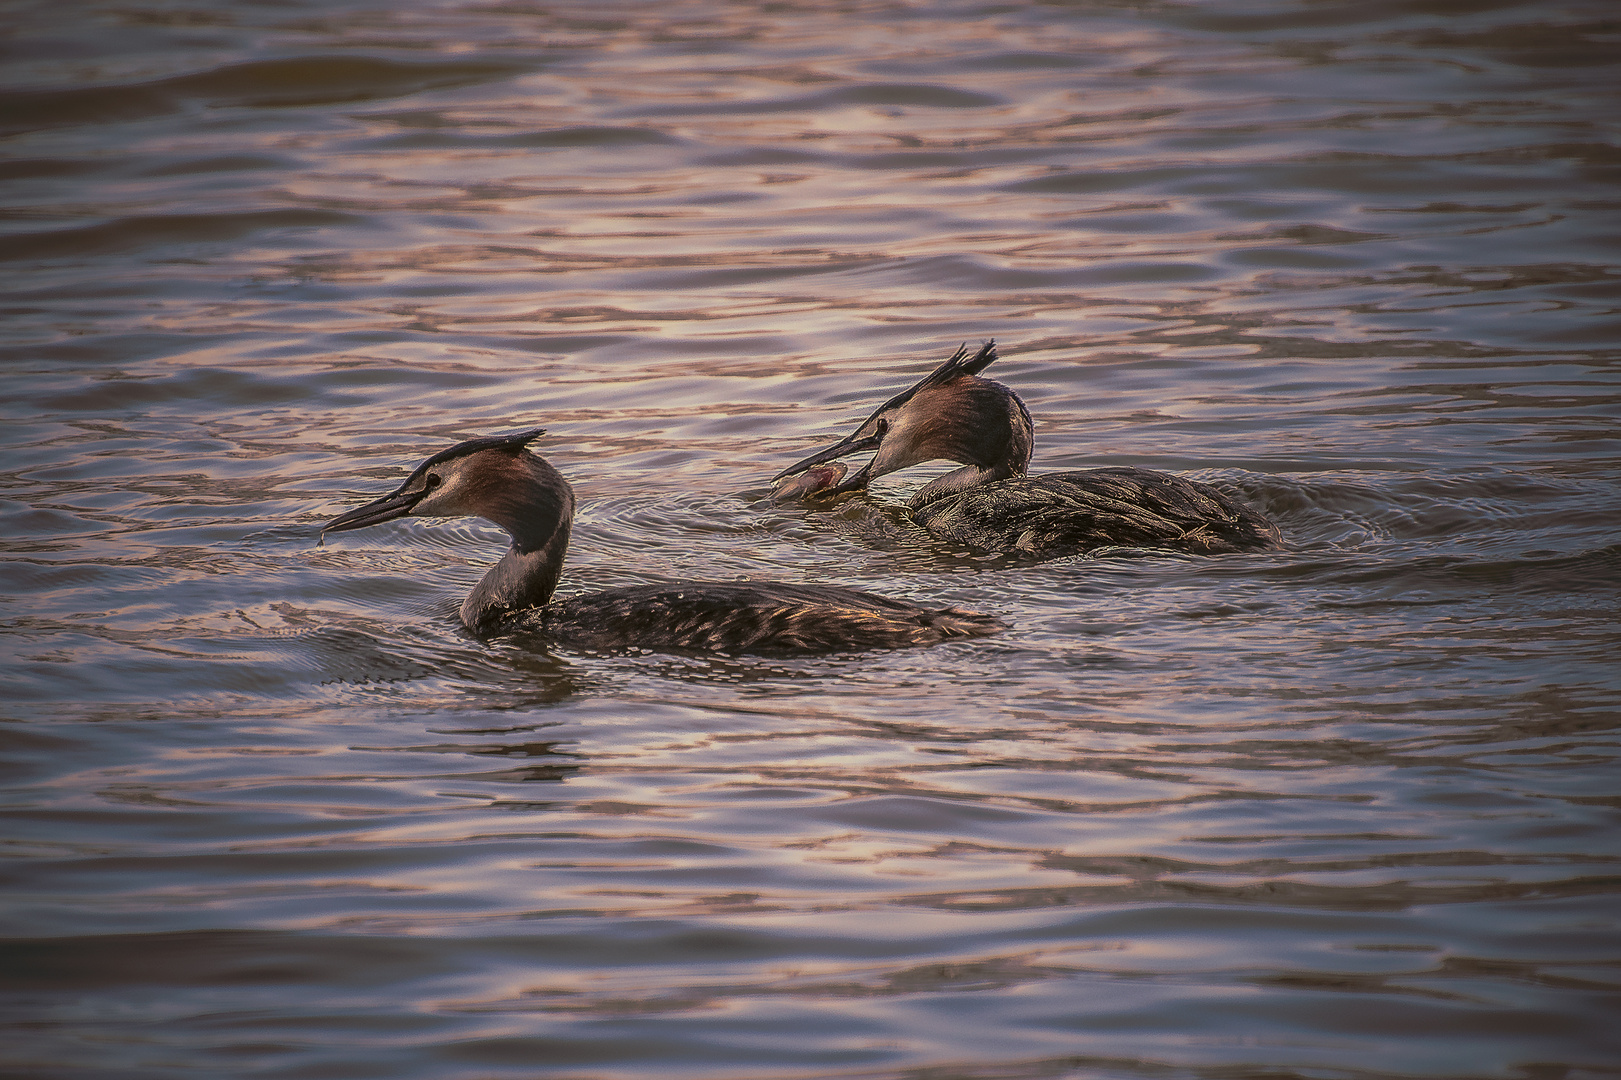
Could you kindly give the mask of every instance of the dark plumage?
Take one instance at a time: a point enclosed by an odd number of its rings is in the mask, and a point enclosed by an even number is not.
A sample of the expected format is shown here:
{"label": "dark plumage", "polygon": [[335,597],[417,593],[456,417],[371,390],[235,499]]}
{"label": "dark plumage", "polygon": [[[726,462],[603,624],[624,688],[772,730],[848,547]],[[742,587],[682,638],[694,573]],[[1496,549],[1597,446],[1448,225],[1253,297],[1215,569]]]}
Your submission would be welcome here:
{"label": "dark plumage", "polygon": [[954,495],[945,495],[912,509],[912,518],[930,532],[977,550],[1051,556],[1114,546],[1161,548],[1196,554],[1215,554],[1266,549],[1277,545],[1276,528],[1256,511],[1227,498],[1208,486],[1169,474],[1128,467],[1116,467],[1077,472],[1063,472],[991,482]]}
{"label": "dark plumage", "polygon": [[951,638],[983,636],[1002,628],[992,617],[953,609],[925,609],[910,603],[858,590],[834,586],[736,582],[690,582],[679,584],[630,587],[559,600],[521,614],[524,626],[583,648],[606,649],[623,646],[632,635],[626,627],[656,627],[660,640],[685,649],[724,652],[834,652],[853,649],[892,648],[928,644]]}
{"label": "dark plumage", "polygon": [[692,582],[623,588],[552,600],[566,552],[574,509],[573,491],[557,471],[526,448],[541,433],[539,429],[512,436],[483,438],[462,443],[429,457],[393,493],[330,520],[321,532],[349,531],[405,516],[479,516],[501,526],[512,538],[512,547],[472,590],[459,611],[464,625],[477,633],[528,632],[557,643],[601,651],[632,649],[781,654],[903,647],[995,633],[1003,624],[990,616],[953,609],[928,609],[903,601],[838,586],[737,582]]}
{"label": "dark plumage", "polygon": [[[1282,545],[1279,529],[1258,512],[1207,485],[1165,473],[1129,467],[1025,475],[1033,447],[1033,424],[1023,402],[1007,386],[977,376],[998,357],[989,341],[971,357],[965,347],[908,390],[888,400],[847,438],[795,464],[774,479],[791,498],[821,500],[866,488],[872,479],[928,460],[947,459],[964,466],[927,483],[908,504],[913,520],[932,534],[965,547],[985,552],[1053,557],[1113,546],[1147,547],[1202,554],[1271,550]],[[849,477],[828,468],[829,461],[868,449],[875,451],[871,462]],[[822,481],[805,479],[819,469],[825,471]]]}

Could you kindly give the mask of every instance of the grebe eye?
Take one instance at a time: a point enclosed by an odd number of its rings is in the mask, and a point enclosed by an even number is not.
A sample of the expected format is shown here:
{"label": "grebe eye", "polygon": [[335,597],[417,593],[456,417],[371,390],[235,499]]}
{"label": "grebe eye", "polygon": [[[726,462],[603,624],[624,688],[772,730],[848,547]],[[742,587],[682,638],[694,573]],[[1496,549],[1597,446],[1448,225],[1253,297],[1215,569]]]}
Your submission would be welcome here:
{"label": "grebe eye", "polygon": [[437,474],[428,474],[425,480],[425,487],[430,490],[436,488],[442,484],[442,478]]}

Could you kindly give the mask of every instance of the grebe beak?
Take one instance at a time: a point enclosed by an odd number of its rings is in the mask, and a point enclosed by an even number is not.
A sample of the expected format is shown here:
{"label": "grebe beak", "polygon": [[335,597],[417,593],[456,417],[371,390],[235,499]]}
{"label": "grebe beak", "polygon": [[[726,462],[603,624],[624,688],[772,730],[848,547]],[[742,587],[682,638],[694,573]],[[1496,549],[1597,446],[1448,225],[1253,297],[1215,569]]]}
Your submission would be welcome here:
{"label": "grebe beak", "polygon": [[367,504],[344,513],[325,523],[321,528],[321,534],[357,529],[396,519],[408,515],[412,509],[427,493],[427,489],[409,492],[402,489]]}
{"label": "grebe beak", "polygon": [[[860,437],[860,430],[835,444],[804,459],[787,468],[772,479],[773,484],[821,464],[849,455],[877,449],[887,432],[887,425],[880,420],[878,433]],[[834,487],[818,494],[828,495],[857,490],[866,487],[871,469],[871,462],[866,466]]]}

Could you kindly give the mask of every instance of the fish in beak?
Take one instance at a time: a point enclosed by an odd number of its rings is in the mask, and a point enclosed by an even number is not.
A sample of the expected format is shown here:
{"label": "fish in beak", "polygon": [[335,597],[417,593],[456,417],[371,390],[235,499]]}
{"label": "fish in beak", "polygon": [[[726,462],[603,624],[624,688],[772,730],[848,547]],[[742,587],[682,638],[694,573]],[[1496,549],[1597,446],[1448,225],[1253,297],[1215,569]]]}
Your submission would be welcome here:
{"label": "fish in beak", "polygon": [[[874,417],[845,439],[796,463],[773,478],[774,491],[773,498],[780,502],[805,497],[829,498],[839,494],[864,489],[870,480],[871,462],[846,479],[846,466],[835,464],[837,458],[878,449],[887,430],[887,423]],[[798,482],[783,483],[791,478]]]}

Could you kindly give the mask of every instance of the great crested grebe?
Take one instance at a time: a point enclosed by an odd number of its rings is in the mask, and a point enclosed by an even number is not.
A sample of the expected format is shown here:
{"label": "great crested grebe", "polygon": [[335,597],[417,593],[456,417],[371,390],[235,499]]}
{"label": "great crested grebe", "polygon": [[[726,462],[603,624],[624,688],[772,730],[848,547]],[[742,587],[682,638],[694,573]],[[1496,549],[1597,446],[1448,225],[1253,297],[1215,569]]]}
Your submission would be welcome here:
{"label": "great crested grebe", "polygon": [[[845,439],[794,464],[774,478],[776,500],[814,502],[866,488],[872,479],[926,461],[943,458],[964,466],[928,482],[907,504],[912,520],[934,535],[982,552],[1054,557],[1115,545],[1209,554],[1270,550],[1283,545],[1278,528],[1258,512],[1209,486],[1166,473],[1130,467],[1025,475],[1033,447],[1033,426],[1028,410],[1012,389],[977,375],[998,358],[992,341],[987,343],[970,357],[966,346],[909,389],[885,402]],[[872,460],[850,477],[834,459],[874,449]]]}
{"label": "great crested grebe", "polygon": [[1004,626],[993,617],[951,608],[928,609],[903,601],[839,586],[761,582],[694,582],[628,587],[552,600],[563,565],[574,511],[574,494],[560,473],[526,447],[544,431],[537,429],[513,435],[476,438],[429,456],[393,493],[333,518],[322,527],[322,534],[357,529],[406,516],[476,516],[502,527],[513,539],[509,550],[471,591],[459,610],[462,623],[475,633],[533,631],[549,641],[594,650],[635,649],[759,653],[832,652],[933,644],[947,639],[984,636]]}

